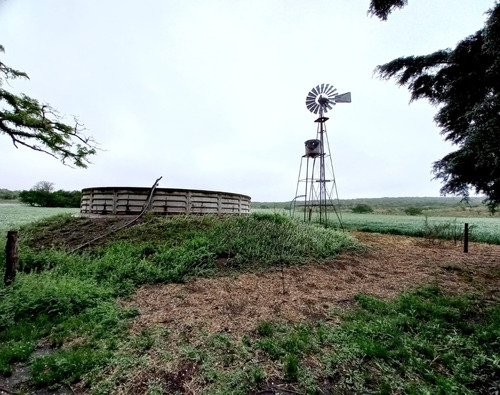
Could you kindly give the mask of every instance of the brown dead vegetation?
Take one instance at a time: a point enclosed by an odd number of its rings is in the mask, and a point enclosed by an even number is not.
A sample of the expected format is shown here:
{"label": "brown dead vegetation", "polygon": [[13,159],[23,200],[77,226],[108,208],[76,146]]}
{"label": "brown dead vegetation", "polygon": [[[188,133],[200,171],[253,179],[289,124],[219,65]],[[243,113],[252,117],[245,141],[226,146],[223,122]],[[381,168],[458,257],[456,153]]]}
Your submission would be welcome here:
{"label": "brown dead vegetation", "polygon": [[401,236],[360,233],[353,233],[368,248],[363,252],[342,253],[337,259],[326,263],[287,267],[283,271],[279,270],[262,273],[246,273],[229,277],[209,278],[194,278],[183,284],[159,284],[139,288],[131,299],[123,302],[126,307],[138,306],[140,313],[133,326],[133,331],[159,326],[178,329],[202,326],[210,332],[225,332],[237,338],[254,330],[259,321],[303,322],[320,319],[335,320],[332,309],[344,308],[352,303],[356,294],[363,293],[387,299],[393,298],[399,293],[427,284],[438,285],[448,292],[479,292],[485,300],[496,301],[500,300],[500,245],[472,243],[467,254],[463,252],[463,246],[448,242],[432,243],[422,239]]}

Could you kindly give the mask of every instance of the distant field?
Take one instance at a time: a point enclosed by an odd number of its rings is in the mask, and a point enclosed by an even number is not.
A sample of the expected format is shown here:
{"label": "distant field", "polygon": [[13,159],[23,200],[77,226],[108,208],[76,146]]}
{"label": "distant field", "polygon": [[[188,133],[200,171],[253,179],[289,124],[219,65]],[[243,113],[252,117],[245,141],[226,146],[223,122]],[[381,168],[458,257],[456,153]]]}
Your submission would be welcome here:
{"label": "distant field", "polygon": [[[341,217],[344,228],[348,230],[356,230],[379,233],[403,235],[419,237],[442,238],[446,239],[461,238],[465,223],[469,224],[469,236],[470,241],[485,242],[495,244],[500,244],[500,216],[471,216],[467,217],[459,216],[443,216],[443,212],[436,210],[437,216],[412,216],[403,214],[397,215],[373,213],[374,214],[357,214],[349,212],[342,212]],[[281,209],[253,209],[252,212],[257,212],[280,213],[288,216],[290,211]],[[330,213],[328,217],[329,221],[333,227],[339,227],[339,223],[334,213]],[[295,217],[300,220],[303,218],[301,214],[296,214]]]}
{"label": "distant field", "polygon": [[441,233],[445,233],[451,236],[454,234],[458,235],[463,231],[465,222],[469,224],[470,234],[470,240],[489,243],[500,244],[500,217],[429,217],[419,216],[397,215],[365,214],[342,213],[342,221],[345,228],[372,232],[397,234],[422,237]]}
{"label": "distant field", "polygon": [[0,203],[0,230],[3,234],[8,230],[17,228],[21,225],[59,214],[69,213],[71,214],[75,214],[79,212],[79,208],[51,208],[33,207],[17,203]]}
{"label": "distant field", "polygon": [[[374,213],[383,214],[406,215],[404,210],[408,208],[416,208],[422,210],[422,214],[431,217],[443,216],[448,217],[489,217],[490,214],[486,205],[481,202],[485,199],[481,197],[472,197],[468,203],[462,202],[460,198],[454,197],[388,197],[384,198],[341,199],[338,204],[342,212],[351,212],[352,208],[360,204],[368,205],[373,209]],[[290,202],[252,202],[251,205],[252,210],[269,209],[289,211],[290,206]]]}

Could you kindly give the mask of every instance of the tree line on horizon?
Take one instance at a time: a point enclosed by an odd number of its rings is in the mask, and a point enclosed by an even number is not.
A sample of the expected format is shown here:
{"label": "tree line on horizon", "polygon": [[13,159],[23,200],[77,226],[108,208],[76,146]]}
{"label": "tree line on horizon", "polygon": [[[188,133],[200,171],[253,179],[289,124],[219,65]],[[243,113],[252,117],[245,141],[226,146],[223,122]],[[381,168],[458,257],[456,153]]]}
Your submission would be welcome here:
{"label": "tree line on horizon", "polygon": [[22,203],[35,207],[48,207],[71,208],[76,208],[80,207],[81,197],[81,191],[77,190],[73,191],[55,190],[53,182],[41,181],[28,190],[16,191],[12,191],[4,188],[0,189],[0,200],[19,201]]}

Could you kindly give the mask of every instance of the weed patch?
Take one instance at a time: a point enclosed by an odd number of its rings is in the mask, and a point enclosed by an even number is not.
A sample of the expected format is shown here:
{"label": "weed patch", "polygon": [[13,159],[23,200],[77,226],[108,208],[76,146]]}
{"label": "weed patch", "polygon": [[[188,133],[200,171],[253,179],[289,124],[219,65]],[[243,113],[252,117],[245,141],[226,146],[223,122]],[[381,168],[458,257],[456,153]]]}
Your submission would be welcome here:
{"label": "weed patch", "polygon": [[[481,309],[476,299],[470,296],[455,297],[445,295],[436,287],[424,287],[412,293],[405,293],[393,302],[387,302],[365,295],[357,295],[358,308],[344,316],[344,322],[338,326],[332,326],[321,322],[314,325],[281,325],[261,322],[256,333],[258,337],[251,343],[254,350],[260,350],[273,361],[283,361],[283,379],[294,382],[311,391],[325,390],[342,393],[392,393],[397,392],[440,393],[485,391],[493,385],[500,372],[498,364],[498,329],[494,328],[498,323],[500,309],[498,305]],[[321,366],[312,377],[306,363],[310,356],[320,360]]]}

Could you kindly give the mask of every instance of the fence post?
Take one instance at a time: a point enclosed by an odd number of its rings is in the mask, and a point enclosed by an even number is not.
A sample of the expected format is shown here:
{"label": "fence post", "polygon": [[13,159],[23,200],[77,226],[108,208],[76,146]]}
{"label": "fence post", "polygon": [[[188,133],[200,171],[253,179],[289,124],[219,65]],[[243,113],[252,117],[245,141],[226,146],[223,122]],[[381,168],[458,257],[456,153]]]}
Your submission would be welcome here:
{"label": "fence post", "polygon": [[466,223],[464,225],[464,253],[468,253],[469,234],[469,225],[470,224]]}
{"label": "fence post", "polygon": [[7,241],[5,250],[6,254],[6,265],[5,270],[4,283],[6,286],[11,284],[14,280],[16,275],[18,260],[18,231],[12,230],[7,232]]}

